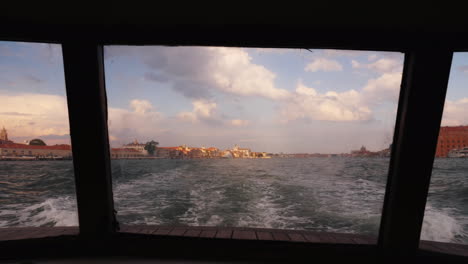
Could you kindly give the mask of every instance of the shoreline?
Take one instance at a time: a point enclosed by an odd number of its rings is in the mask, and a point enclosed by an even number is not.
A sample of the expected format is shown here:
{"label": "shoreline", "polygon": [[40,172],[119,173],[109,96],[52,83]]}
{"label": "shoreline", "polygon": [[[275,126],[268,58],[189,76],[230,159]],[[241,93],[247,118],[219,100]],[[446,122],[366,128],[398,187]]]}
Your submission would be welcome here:
{"label": "shoreline", "polygon": [[[261,160],[282,159],[311,159],[318,158],[322,159],[339,158],[369,158],[373,159],[378,158],[390,158],[388,157],[380,157],[376,156],[364,157],[349,157],[334,156],[330,157],[280,157],[258,158],[224,158],[220,157],[202,158],[178,158],[156,157],[141,157],[135,158],[137,157],[119,158],[113,158],[110,160],[208,160],[212,159],[221,160],[248,160],[257,159]],[[30,162],[37,161],[70,161],[74,159],[70,158],[22,158],[18,157],[14,158],[0,158],[0,162],[3,161],[32,161]],[[443,158],[446,159],[460,159],[458,158]]]}

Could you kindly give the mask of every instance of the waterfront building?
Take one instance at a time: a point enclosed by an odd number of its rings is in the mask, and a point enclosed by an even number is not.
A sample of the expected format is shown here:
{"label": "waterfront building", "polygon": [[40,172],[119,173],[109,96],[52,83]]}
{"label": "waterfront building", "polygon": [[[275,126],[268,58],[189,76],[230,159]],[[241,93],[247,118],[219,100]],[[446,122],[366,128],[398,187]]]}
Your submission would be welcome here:
{"label": "waterfront building", "polygon": [[72,146],[64,144],[49,146],[46,145],[45,142],[39,139],[34,139],[28,142],[28,144],[20,144],[9,140],[7,130],[3,127],[0,133],[0,159],[31,159],[54,158],[58,158],[71,159],[72,156],[71,147]]}
{"label": "waterfront building", "polygon": [[210,158],[220,157],[221,155],[221,154],[218,148],[212,147],[210,147],[206,149],[206,155]]}
{"label": "waterfront building", "polygon": [[0,140],[2,140],[7,141],[8,139],[8,135],[6,129],[5,130],[4,126],[0,132]]}
{"label": "waterfront building", "polygon": [[147,144],[139,143],[136,138],[134,141],[125,145],[123,145],[123,148],[128,149],[134,149],[138,151],[139,151],[145,155],[149,154],[148,153],[146,149],[145,151],[145,145]]}
{"label": "waterfront building", "polygon": [[236,144],[232,150],[233,156],[236,158],[247,158],[251,157],[251,150],[247,148],[241,148]]}
{"label": "waterfront building", "polygon": [[49,146],[29,145],[23,144],[11,143],[9,144],[0,144],[0,157],[3,159],[26,158],[26,157],[43,158],[63,158],[67,159],[72,157],[71,146],[66,144]]}
{"label": "waterfront building", "polygon": [[360,150],[354,150],[349,154],[340,154],[340,156],[347,157],[390,157],[390,148],[385,149],[378,151],[375,152],[367,150],[365,146],[362,146]]}
{"label": "waterfront building", "polygon": [[0,144],[12,144],[13,142],[8,139],[8,135],[7,131],[4,126],[0,132]]}
{"label": "waterfront building", "polygon": [[468,146],[468,126],[446,126],[440,128],[436,152],[436,157],[447,157],[449,152],[450,151],[456,149],[461,149]]}
{"label": "waterfront building", "polygon": [[205,149],[203,148],[191,148],[189,153],[189,157],[192,158],[204,158],[206,155]]}
{"label": "waterfront building", "polygon": [[141,158],[147,156],[140,151],[136,149],[130,148],[112,148],[111,151],[111,158],[114,159],[122,159],[137,158]]}
{"label": "waterfront building", "polygon": [[155,156],[159,158],[180,158],[183,156],[183,152],[181,147],[158,147],[155,152]]}
{"label": "waterfront building", "polygon": [[365,156],[369,156],[371,152],[367,150],[365,146],[362,146],[359,150],[355,150],[351,151],[351,156],[356,157]]}

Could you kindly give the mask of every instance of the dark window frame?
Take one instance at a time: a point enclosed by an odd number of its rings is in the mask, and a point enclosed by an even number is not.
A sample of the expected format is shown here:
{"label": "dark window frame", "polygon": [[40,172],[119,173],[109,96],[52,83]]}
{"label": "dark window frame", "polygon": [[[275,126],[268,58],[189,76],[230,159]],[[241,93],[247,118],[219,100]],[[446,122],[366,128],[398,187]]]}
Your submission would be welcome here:
{"label": "dark window frame", "polygon": [[[302,30],[289,32],[285,29],[271,28],[263,32],[257,27],[248,29],[246,33],[236,28],[213,28],[192,30],[187,26],[172,32],[165,30],[146,32],[153,37],[143,37],[146,30],[128,31],[119,35],[111,33],[102,37],[100,32],[93,32],[81,39],[64,32],[62,38],[57,39],[47,32],[24,29],[28,33],[8,31],[0,36],[4,40],[19,41],[46,42],[62,44],[72,144],[80,230],[80,236],[99,238],[115,235],[119,228],[114,213],[110,166],[110,157],[107,121],[107,100],[105,90],[103,63],[103,45],[130,45],[134,44],[159,45],[243,46],[248,47],[283,48],[320,48],[386,51],[399,51],[405,53],[405,65],[399,99],[395,130],[378,243],[378,247],[383,254],[398,255],[414,255],[418,250],[425,206],[442,114],[453,52],[468,50],[453,47],[468,46],[468,41],[463,40],[459,43],[453,40],[445,46],[441,41],[433,42],[431,46],[424,49],[418,48],[427,45],[428,40],[422,37],[418,40],[410,39],[407,44],[403,40],[391,41],[386,36],[380,41],[376,41],[379,37],[369,37],[367,33],[362,33],[351,39],[349,33],[343,35],[352,40],[344,42],[335,38],[335,33],[318,32],[314,39],[310,37],[304,37]],[[413,153],[416,148],[420,154],[421,141],[425,144],[426,155],[416,166],[405,161],[405,157]],[[410,186],[419,185],[416,191],[409,191],[405,184],[409,182],[405,176],[410,172],[414,172],[415,168],[423,172],[411,180]],[[95,152],[80,150],[80,146],[94,146]],[[423,103],[415,101],[421,96],[431,103]],[[418,197],[417,202],[408,204],[404,201]],[[431,90],[431,95],[424,96],[421,91]],[[80,129],[84,123],[89,128],[85,131]],[[408,218],[407,212],[417,212]],[[87,104],[82,104],[85,93]],[[137,40],[128,41],[135,35]],[[410,122],[418,122],[416,126]],[[404,216],[406,223],[402,222]],[[362,44],[368,41],[368,45]]]}

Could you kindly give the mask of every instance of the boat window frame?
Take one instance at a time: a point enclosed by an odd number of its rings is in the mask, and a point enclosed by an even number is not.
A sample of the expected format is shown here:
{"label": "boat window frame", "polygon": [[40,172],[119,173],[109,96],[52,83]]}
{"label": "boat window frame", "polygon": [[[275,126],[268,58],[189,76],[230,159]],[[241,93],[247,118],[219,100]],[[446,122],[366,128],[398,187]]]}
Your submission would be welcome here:
{"label": "boat window frame", "polygon": [[[468,47],[468,43],[449,42],[447,46],[441,45],[440,41],[427,45],[426,39],[404,41],[400,39],[384,43],[388,38],[383,38],[382,42],[376,42],[377,37],[370,37],[364,34],[362,40],[351,40],[347,42],[338,41],[333,33],[317,31],[316,39],[304,37],[303,32],[292,32],[264,27],[267,31],[259,31],[263,26],[250,28],[239,26],[232,28],[199,28],[194,31],[188,26],[174,31],[151,29],[152,38],[142,37],[146,31],[126,32],[121,37],[111,33],[103,36],[95,32],[83,38],[78,38],[59,30],[52,35],[53,30],[26,33],[10,31],[0,35],[0,39],[8,41],[24,41],[61,44],[62,48],[72,144],[79,220],[80,236],[91,238],[100,238],[112,236],[118,233],[119,227],[114,214],[107,117],[107,100],[105,86],[103,47],[107,45],[154,45],[258,47],[263,48],[321,48],[384,51],[399,51],[405,54],[404,68],[393,141],[377,248],[384,254],[395,255],[415,254],[418,250],[423,217],[442,114],[453,52],[460,50],[453,45]],[[427,153],[420,163],[414,166],[405,162],[405,158],[416,149],[420,150],[420,142],[424,142]],[[413,171],[415,167],[423,172],[409,181],[407,175]],[[404,201],[418,197],[415,203],[408,204]],[[406,186],[409,182],[411,187],[420,186],[411,192]],[[431,91],[430,95],[420,94],[427,89]],[[421,97],[432,103],[421,103]],[[408,217],[407,213],[412,211],[418,212]],[[89,152],[88,146],[93,146],[93,151]],[[61,38],[53,38],[62,32]],[[87,130],[81,129],[86,124]],[[410,122],[418,122],[416,126]],[[84,106],[83,99],[88,103]],[[273,32],[274,38],[269,37]],[[431,118],[426,117],[429,112]]]}

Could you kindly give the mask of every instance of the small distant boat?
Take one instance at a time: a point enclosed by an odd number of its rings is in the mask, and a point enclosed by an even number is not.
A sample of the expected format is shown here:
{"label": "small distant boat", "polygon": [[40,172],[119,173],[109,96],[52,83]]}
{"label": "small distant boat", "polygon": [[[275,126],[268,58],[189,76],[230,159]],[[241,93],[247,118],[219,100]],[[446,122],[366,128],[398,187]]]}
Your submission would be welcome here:
{"label": "small distant boat", "polygon": [[454,149],[449,151],[448,156],[450,158],[468,158],[468,147],[465,147],[461,149]]}
{"label": "small distant boat", "polygon": [[232,153],[230,152],[226,152],[226,154],[225,152],[223,156],[222,154],[222,158],[232,159],[233,157]]}
{"label": "small distant boat", "polygon": [[23,160],[36,160],[36,157],[32,156],[21,156],[20,159]]}

